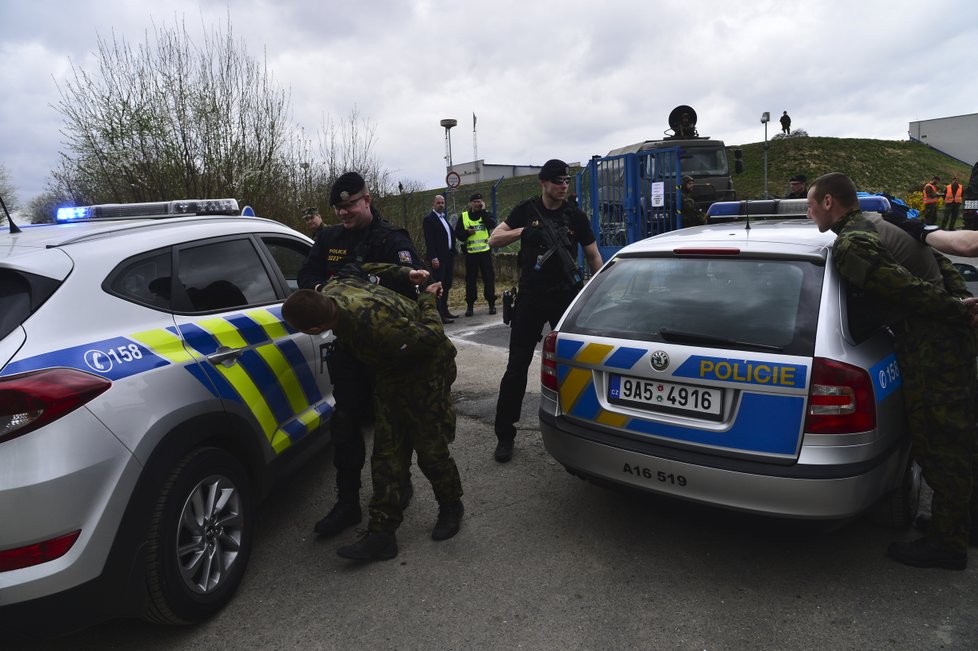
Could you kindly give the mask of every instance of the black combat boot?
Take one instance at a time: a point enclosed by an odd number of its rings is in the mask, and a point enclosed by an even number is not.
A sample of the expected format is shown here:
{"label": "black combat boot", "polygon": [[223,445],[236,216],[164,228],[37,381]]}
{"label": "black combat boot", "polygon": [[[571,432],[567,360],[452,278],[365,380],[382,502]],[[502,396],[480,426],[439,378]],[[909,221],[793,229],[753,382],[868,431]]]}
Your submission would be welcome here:
{"label": "black combat boot", "polygon": [[[931,532],[932,521],[930,515],[921,514],[914,520],[914,527],[919,531],[926,534]],[[978,547],[978,523],[973,515],[969,535],[969,546]]]}
{"label": "black combat boot", "polygon": [[474,306],[470,303],[467,307],[466,311],[464,312],[464,316],[468,317],[472,317],[474,314]]}
{"label": "black combat boot", "polygon": [[398,550],[395,533],[366,531],[352,544],[337,549],[337,554],[341,557],[352,560],[363,561],[388,560],[397,556]]}
{"label": "black combat boot", "polygon": [[494,457],[497,462],[504,463],[508,462],[513,458],[514,439],[499,439],[494,452]]}
{"label": "black combat boot", "polygon": [[488,314],[493,315],[497,314],[497,311],[494,303],[491,303],[489,306]]}
{"label": "black combat boot", "polygon": [[355,499],[344,497],[340,498],[327,515],[318,521],[313,528],[316,534],[323,537],[331,537],[336,535],[351,526],[358,524],[362,521],[362,514],[358,494]]}
{"label": "black combat boot", "polygon": [[457,534],[460,529],[462,519],[464,512],[464,507],[461,501],[457,501],[440,505],[438,517],[434,528],[431,535],[432,539],[437,541],[449,539]]}
{"label": "black combat boot", "polygon": [[925,536],[916,540],[907,542],[892,542],[888,548],[888,555],[895,560],[904,564],[916,567],[929,568],[933,567],[956,570],[965,570],[967,563],[967,552],[955,550],[933,538]]}

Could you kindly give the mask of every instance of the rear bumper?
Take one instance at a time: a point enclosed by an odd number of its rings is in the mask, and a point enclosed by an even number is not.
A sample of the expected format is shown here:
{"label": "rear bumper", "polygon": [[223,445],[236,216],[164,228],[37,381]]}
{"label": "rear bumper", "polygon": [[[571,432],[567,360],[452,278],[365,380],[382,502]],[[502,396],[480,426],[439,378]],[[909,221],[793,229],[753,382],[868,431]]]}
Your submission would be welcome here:
{"label": "rear bumper", "polygon": [[714,458],[700,454],[671,454],[666,450],[646,447],[642,450],[616,446],[609,437],[600,437],[540,410],[541,431],[545,447],[552,457],[576,474],[642,490],[731,509],[778,517],[819,520],[840,519],[858,515],[876,503],[881,497],[900,484],[909,453],[909,440],[886,450],[877,458],[855,464],[830,466],[779,465]]}

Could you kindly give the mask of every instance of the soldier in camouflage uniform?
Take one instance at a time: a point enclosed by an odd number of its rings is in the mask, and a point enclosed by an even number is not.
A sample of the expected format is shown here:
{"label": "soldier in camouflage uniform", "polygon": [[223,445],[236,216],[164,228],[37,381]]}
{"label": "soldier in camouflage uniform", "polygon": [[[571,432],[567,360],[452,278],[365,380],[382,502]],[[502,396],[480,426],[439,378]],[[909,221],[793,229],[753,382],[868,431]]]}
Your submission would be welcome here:
{"label": "soldier in camouflage uniform", "polygon": [[455,349],[443,329],[436,303],[441,283],[430,284],[415,302],[372,281],[424,283],[429,277],[428,272],[390,264],[365,264],[360,267],[349,267],[329,280],[319,291],[298,290],[283,304],[283,318],[293,327],[312,335],[330,330],[373,374],[375,381],[375,430],[371,467],[374,493],[369,507],[369,529],[354,543],[336,550],[341,557],[357,560],[386,560],[398,555],[395,532],[402,520],[399,490],[409,470],[405,461],[411,448],[417,452],[418,465],[432,485],[440,509],[431,537],[436,540],[448,539],[458,532],[463,514],[462,489],[458,470],[447,446],[454,440],[456,423],[450,388],[456,376]]}
{"label": "soldier in camouflage uniform", "polygon": [[854,183],[844,174],[834,173],[818,178],[808,192],[808,214],[823,232],[830,229],[838,235],[833,248],[834,265],[848,282],[902,313],[903,318],[891,324],[895,335],[894,345],[903,378],[903,393],[914,457],[921,466],[924,478],[933,490],[931,531],[915,541],[891,543],[887,553],[898,562],[921,567],[966,568],[971,513],[973,464],[977,434],[975,419],[976,368],[975,364],[974,315],[963,299],[969,296],[962,280],[943,256],[935,253],[938,270],[927,279],[914,275],[894,257],[895,247],[883,245],[878,228],[860,212]]}

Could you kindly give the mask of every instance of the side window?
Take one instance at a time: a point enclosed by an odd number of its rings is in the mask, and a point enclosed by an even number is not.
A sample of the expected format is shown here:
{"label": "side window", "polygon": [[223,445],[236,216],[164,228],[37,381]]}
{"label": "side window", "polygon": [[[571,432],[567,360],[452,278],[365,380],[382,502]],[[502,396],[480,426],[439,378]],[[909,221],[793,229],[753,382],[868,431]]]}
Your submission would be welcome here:
{"label": "side window", "polygon": [[187,302],[186,311],[199,312],[231,309],[244,306],[272,302],[277,299],[273,284],[251,240],[242,238],[183,248],[179,250],[178,265],[178,274],[185,296],[178,304],[182,309]]}
{"label": "side window", "polygon": [[126,262],[124,267],[112,278],[110,286],[111,291],[129,300],[151,307],[169,311],[171,304],[171,292],[172,278],[170,249],[137,258]]}
{"label": "side window", "polygon": [[293,239],[267,236],[263,236],[262,240],[285,279],[290,292],[298,289],[298,274],[307,257],[311,246],[302,242]]}

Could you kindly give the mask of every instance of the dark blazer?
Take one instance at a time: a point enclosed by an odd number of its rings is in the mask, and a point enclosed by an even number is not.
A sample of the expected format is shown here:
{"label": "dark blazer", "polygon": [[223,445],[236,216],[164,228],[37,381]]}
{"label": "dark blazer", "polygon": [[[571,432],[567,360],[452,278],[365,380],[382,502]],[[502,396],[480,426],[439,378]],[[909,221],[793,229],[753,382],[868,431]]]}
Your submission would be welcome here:
{"label": "dark blazer", "polygon": [[438,258],[441,265],[451,265],[456,249],[456,238],[449,221],[447,231],[442,221],[435,212],[431,211],[423,220],[423,228],[426,250],[426,259],[430,262],[433,258]]}

